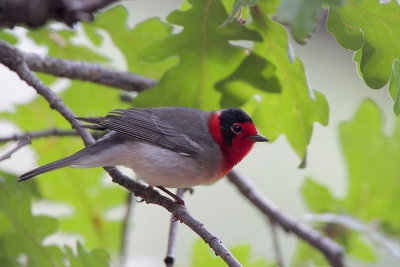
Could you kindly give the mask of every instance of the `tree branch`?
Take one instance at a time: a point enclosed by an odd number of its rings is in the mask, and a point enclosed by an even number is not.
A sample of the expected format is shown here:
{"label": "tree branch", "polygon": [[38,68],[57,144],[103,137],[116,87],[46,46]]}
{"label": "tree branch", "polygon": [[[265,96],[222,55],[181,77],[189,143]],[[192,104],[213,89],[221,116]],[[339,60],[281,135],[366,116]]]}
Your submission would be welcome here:
{"label": "tree branch", "polygon": [[120,253],[119,258],[120,264],[118,264],[122,267],[125,266],[126,252],[128,243],[129,225],[129,220],[131,216],[134,200],[133,202],[133,197],[132,193],[129,193],[127,199],[127,204],[126,211],[124,217],[122,229],[121,234],[122,235],[121,240]]}
{"label": "tree branch", "polygon": [[0,161],[10,158],[12,155],[14,153],[24,146],[30,144],[31,144],[31,140],[29,136],[22,136],[18,141],[14,148],[13,148],[5,154],[2,156],[0,156]]}
{"label": "tree branch", "polygon": [[[144,185],[135,181],[124,175],[114,167],[103,167],[112,177],[112,181],[126,188],[136,196],[141,198],[147,203],[156,204],[163,207],[173,214],[173,216],[188,226],[202,238],[214,251],[221,258],[230,266],[241,266],[241,265],[219,239],[206,229],[203,224],[194,218],[189,212],[185,206],[178,205],[170,199],[162,195],[151,187],[147,187]],[[49,102],[51,108],[56,110],[69,121],[72,126],[82,138],[86,146],[92,145],[95,141],[87,129],[83,128],[79,121],[74,119],[76,116],[62,100],[39,79],[29,69],[24,59],[24,54],[4,41],[0,40],[0,62],[11,70],[17,73],[22,80],[32,87]]]}
{"label": "tree branch", "polygon": [[[79,136],[77,132],[74,130],[67,130],[55,128],[52,128],[45,130],[28,132],[20,134],[15,134],[11,136],[5,137],[0,137],[0,143],[2,143],[12,141],[17,141],[25,136],[27,136],[32,139],[45,137],[54,136]],[[105,134],[101,132],[94,132],[93,131],[92,136],[96,139],[103,136]]]}
{"label": "tree branch", "polygon": [[[175,248],[177,232],[177,228],[178,226],[176,218],[172,215],[171,218],[169,233],[168,240],[167,252],[166,256],[164,260],[166,267],[173,267],[174,265],[175,252]],[[183,199],[183,195],[187,189],[185,188],[178,188],[177,191],[176,196],[177,196],[182,199]]]}
{"label": "tree branch", "polygon": [[121,0],[38,0],[6,0],[1,2],[0,7],[0,27],[7,27],[12,28],[18,25],[26,25],[33,28],[39,27],[51,20],[62,22],[70,26],[79,21],[92,21],[94,17],[94,12]]}
{"label": "tree branch", "polygon": [[100,65],[82,61],[64,60],[52,57],[42,56],[30,53],[25,53],[24,55],[26,62],[31,70],[45,73],[60,77],[68,78],[85,81],[89,81],[100,84],[129,91],[133,91],[140,92],[150,87],[154,86],[157,82],[156,80],[131,73],[127,72],[121,72],[108,69]]}
{"label": "tree branch", "polygon": [[344,265],[342,261],[344,251],[342,247],[327,237],[326,237],[319,232],[295,220],[284,213],[280,212],[276,207],[276,206],[263,196],[242,176],[233,169],[227,176],[230,182],[234,184],[238,189],[248,200],[271,220],[279,225],[287,232],[291,232],[316,248],[323,253],[332,266],[337,267],[343,267]]}
{"label": "tree branch", "polygon": [[274,247],[275,254],[277,265],[279,267],[284,267],[283,260],[279,243],[278,233],[277,230],[277,226],[275,222],[276,221],[269,220],[272,238],[273,247]]}
{"label": "tree branch", "polygon": [[29,132],[21,134],[15,134],[11,136],[7,137],[0,137],[0,143],[5,142],[13,141],[17,141],[23,137],[28,136],[33,139],[33,138],[37,138],[53,136],[78,136],[77,132],[73,130],[64,130],[56,128],[53,128],[45,130]]}

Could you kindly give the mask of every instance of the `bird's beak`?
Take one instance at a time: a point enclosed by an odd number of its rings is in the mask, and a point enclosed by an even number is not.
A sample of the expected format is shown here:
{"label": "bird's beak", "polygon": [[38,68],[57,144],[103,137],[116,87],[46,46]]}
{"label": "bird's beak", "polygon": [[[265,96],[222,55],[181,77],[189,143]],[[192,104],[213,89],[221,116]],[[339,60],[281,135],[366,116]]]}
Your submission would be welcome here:
{"label": "bird's beak", "polygon": [[266,142],[270,141],[269,139],[259,134],[251,136],[248,136],[248,138],[249,138],[256,142]]}

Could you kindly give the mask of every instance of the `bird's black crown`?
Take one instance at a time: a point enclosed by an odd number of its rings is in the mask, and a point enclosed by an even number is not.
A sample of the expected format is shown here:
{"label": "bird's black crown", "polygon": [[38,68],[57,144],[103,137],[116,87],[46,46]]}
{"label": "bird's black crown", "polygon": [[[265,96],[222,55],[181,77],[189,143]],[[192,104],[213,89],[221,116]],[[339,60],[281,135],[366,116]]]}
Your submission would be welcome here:
{"label": "bird's black crown", "polygon": [[235,134],[231,129],[234,123],[239,123],[252,122],[252,120],[249,115],[239,108],[228,108],[223,110],[222,111],[220,117],[220,124],[222,136],[224,141],[226,145],[230,146],[235,135]]}

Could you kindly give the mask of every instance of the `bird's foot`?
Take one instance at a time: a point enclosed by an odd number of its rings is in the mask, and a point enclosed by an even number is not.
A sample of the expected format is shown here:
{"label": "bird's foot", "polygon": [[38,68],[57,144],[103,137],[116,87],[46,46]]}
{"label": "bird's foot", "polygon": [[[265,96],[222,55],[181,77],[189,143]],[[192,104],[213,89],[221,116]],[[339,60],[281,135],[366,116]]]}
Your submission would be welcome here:
{"label": "bird's foot", "polygon": [[157,188],[158,188],[170,196],[175,200],[177,204],[184,206],[185,204],[184,200],[171,192],[162,186],[157,186]]}

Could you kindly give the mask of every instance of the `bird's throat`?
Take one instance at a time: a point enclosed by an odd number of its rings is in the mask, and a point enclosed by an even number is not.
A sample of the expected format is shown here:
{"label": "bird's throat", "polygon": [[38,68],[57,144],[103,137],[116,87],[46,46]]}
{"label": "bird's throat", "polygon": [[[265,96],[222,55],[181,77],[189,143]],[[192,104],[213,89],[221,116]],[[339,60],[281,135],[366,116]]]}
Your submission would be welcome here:
{"label": "bird's throat", "polygon": [[217,112],[213,112],[210,117],[208,123],[209,132],[210,132],[214,140],[218,144],[223,155],[223,161],[221,165],[219,174],[221,177],[224,176],[238,163],[248,154],[254,145],[254,141],[248,138],[244,137],[239,137],[233,138],[232,142],[229,146],[225,142],[222,135],[219,116],[220,114]]}
{"label": "bird's throat", "polygon": [[223,176],[225,175],[237,164],[249,153],[252,148],[254,144],[254,142],[247,138],[242,139],[244,140],[237,139],[233,139],[232,145],[230,146],[226,146],[221,148],[221,150],[224,156],[224,163],[221,169],[221,172]]}

